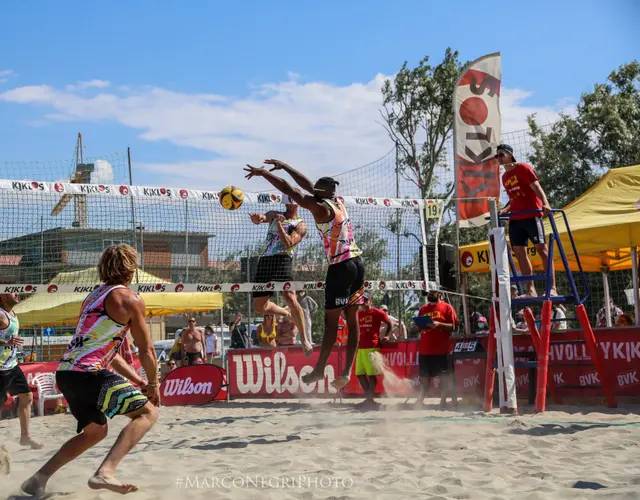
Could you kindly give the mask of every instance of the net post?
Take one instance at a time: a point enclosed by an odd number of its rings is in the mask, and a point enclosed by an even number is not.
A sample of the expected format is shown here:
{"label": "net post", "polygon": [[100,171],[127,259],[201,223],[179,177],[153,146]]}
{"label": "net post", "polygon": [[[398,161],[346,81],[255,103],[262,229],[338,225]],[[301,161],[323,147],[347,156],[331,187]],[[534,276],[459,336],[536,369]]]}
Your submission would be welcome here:
{"label": "net post", "polygon": [[511,321],[510,276],[508,261],[508,247],[506,239],[506,233],[504,227],[500,227],[496,199],[489,199],[490,221],[489,239],[490,243],[490,257],[492,281],[492,310],[494,314],[495,324],[498,366],[498,375],[500,394],[500,413],[517,413],[517,400],[515,382],[515,373]]}

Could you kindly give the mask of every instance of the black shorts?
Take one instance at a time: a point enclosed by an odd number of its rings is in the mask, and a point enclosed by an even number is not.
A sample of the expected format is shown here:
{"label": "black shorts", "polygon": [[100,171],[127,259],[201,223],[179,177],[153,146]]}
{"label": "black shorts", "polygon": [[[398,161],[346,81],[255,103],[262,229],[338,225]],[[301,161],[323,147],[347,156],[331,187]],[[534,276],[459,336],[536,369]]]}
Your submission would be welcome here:
{"label": "black shorts", "polygon": [[148,401],[147,397],[122,377],[107,370],[95,372],[82,372],[60,371],[56,372],[56,381],[59,389],[69,405],[69,409],[78,422],[77,433],[81,432],[85,427],[91,423],[102,425],[107,424],[107,417],[112,418],[117,415],[124,415],[142,408]]}
{"label": "black shorts", "polygon": [[4,405],[7,399],[7,392],[12,396],[15,396],[32,392],[32,390],[29,386],[26,378],[23,372],[19,366],[15,366],[13,369],[0,371],[0,407]]}
{"label": "black shorts", "polygon": [[443,373],[448,372],[448,360],[447,355],[419,355],[419,377],[435,377]]}
{"label": "black shorts", "polygon": [[[258,284],[272,282],[280,282],[293,281],[292,259],[289,255],[279,254],[278,255],[266,256],[260,258],[257,263],[255,277],[253,281]],[[254,291],[252,294],[253,297],[273,296],[274,291]]]}
{"label": "black shorts", "polygon": [[361,257],[357,257],[335,264],[329,266],[326,277],[325,290],[325,310],[339,308],[343,308],[349,305],[359,304],[362,298],[364,291],[364,276],[365,272],[364,263]]}
{"label": "black shorts", "polygon": [[508,229],[510,242],[511,246],[527,246],[529,239],[534,244],[545,244],[545,234],[541,216],[533,218],[510,220]]}

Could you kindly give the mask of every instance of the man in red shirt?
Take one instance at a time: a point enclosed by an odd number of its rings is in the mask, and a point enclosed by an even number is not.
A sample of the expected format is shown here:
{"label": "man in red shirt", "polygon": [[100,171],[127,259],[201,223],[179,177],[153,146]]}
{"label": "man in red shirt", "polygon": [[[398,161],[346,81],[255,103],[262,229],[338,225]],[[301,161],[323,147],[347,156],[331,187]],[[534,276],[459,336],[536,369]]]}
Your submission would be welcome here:
{"label": "man in red shirt", "polygon": [[[420,393],[416,405],[423,406],[425,394],[430,384],[430,379],[448,371],[448,362],[447,358],[450,348],[450,335],[452,330],[457,327],[458,321],[455,309],[449,304],[443,301],[441,292],[434,290],[429,290],[427,297],[427,303],[420,308],[418,316],[428,316],[433,320],[428,329],[422,329],[420,333],[419,354]],[[449,377],[440,376],[441,398],[441,407],[445,408],[449,382]]]}
{"label": "man in red shirt", "polygon": [[360,333],[359,345],[356,357],[355,373],[366,395],[363,405],[375,405],[374,396],[376,384],[376,377],[379,373],[371,359],[371,354],[380,351],[380,341],[379,334],[381,326],[384,323],[387,327],[387,331],[391,330],[392,325],[386,312],[380,309],[372,307],[372,303],[370,295],[364,294],[364,303],[358,312],[358,322]]}
{"label": "man in red shirt", "polygon": [[[542,216],[547,217],[551,208],[548,201],[535,173],[529,164],[517,162],[513,154],[513,148],[506,144],[500,144],[497,149],[497,158],[500,164],[506,168],[502,178],[502,182],[510,201],[500,212],[500,214],[537,210],[542,210]],[[509,223],[509,240],[518,261],[522,276],[532,275],[533,269],[527,254],[527,244],[530,239],[542,260],[545,272],[548,264],[548,249],[546,243],[543,223],[539,212],[511,215]],[[524,295],[533,297],[538,296],[535,287],[533,280],[525,283],[526,291]],[[556,295],[555,274],[552,262],[551,267],[551,295]]]}

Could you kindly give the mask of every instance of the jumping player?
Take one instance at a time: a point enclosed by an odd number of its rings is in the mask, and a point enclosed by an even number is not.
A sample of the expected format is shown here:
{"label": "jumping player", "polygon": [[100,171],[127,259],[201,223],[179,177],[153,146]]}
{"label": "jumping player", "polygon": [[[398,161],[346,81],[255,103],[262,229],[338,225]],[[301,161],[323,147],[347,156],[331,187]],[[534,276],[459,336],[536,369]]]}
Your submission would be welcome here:
{"label": "jumping player", "polygon": [[314,184],[307,178],[282,161],[270,159],[263,163],[273,165],[272,170],[285,170],[309,195],[304,195],[283,179],[262,168],[256,168],[248,165],[246,178],[263,177],[277,189],[287,195],[299,205],[310,211],[321,234],[329,264],[325,282],[325,330],[320,354],[314,370],[301,378],[306,384],[324,379],[324,369],[336,340],[339,316],[344,309],[349,331],[346,364],[343,373],[333,381],[332,385],[339,390],[348,384],[359,341],[358,311],[364,291],[364,263],[361,256],[362,252],[356,244],[352,225],[345,207],[336,197],[336,186],[340,183],[329,177],[322,177]]}
{"label": "jumping player", "polygon": [[[298,206],[296,202],[286,195],[283,200],[285,207],[285,212],[270,211],[264,214],[249,214],[251,221],[255,224],[268,223],[266,247],[258,262],[255,277],[255,283],[281,282],[293,281],[293,274],[292,257],[297,246],[307,234],[307,228],[303,220],[298,214]],[[295,291],[288,290],[282,292],[285,301],[289,307],[288,311],[269,300],[273,295],[272,291],[253,292],[254,308],[258,313],[285,316],[291,315],[292,320],[300,332],[304,351],[307,356],[312,354],[313,348],[307,339],[305,332],[304,312],[297,300]]]}
{"label": "jumping player", "polygon": [[[137,252],[127,244],[106,248],[99,259],[98,270],[102,285],[88,295],[82,305],[75,334],[61,360],[56,373],[57,384],[69,404],[70,410],[77,421],[77,435],[65,443],[42,468],[22,485],[23,492],[33,495],[42,495],[48,481],[55,472],[104,439],[108,431],[107,418],[123,414],[131,419],[121,432],[102,464],[88,482],[91,489],[105,489],[122,494],[137,491],[136,485],[119,483],[114,476],[116,467],[154,424],[158,417],[159,396],[157,359],[146,323],[144,302],[140,296],[127,288],[134,276],[138,260]],[[128,346],[126,337],[129,330],[139,350],[140,361],[149,381],[142,379],[120,353],[122,345]],[[130,381],[141,387],[146,396],[124,379],[110,371],[109,366]]]}
{"label": "jumping player", "polygon": [[24,374],[17,361],[17,348],[25,342],[19,336],[19,323],[18,319],[13,311],[13,307],[19,302],[19,293],[0,294],[0,408],[4,405],[7,399],[7,391],[10,395],[18,397],[18,414],[21,432],[20,445],[29,446],[33,449],[40,449],[44,447],[30,436],[30,416],[33,397],[31,389]]}

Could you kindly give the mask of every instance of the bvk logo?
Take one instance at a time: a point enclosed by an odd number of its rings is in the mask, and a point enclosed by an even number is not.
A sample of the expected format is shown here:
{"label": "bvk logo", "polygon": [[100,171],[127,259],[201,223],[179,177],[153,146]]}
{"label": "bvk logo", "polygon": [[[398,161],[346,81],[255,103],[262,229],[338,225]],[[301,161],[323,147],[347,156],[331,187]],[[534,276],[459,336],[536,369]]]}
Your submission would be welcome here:
{"label": "bvk logo", "polygon": [[383,204],[387,207],[391,206],[391,201],[388,199],[384,199]]}
{"label": "bvk logo", "polygon": [[287,291],[291,289],[292,284],[289,282],[285,282],[283,285],[283,291]]}
{"label": "bvk logo", "polygon": [[182,284],[177,284],[175,288],[175,292],[178,293],[182,292],[184,289],[184,285]]}
{"label": "bvk logo", "polygon": [[181,199],[187,199],[189,195],[188,191],[183,189],[184,190],[180,190],[179,193]]}
{"label": "bvk logo", "polygon": [[234,293],[238,291],[240,289],[240,285],[236,283],[234,283],[231,287],[231,292]]}
{"label": "bvk logo", "polygon": [[44,183],[40,182],[31,182],[14,181],[12,184],[12,189],[20,191],[34,191],[32,190],[43,191],[45,188]]}
{"label": "bvk logo", "polygon": [[49,293],[57,293],[58,291],[58,286],[54,284],[52,284],[48,286],[47,291]]}
{"label": "bvk logo", "polygon": [[128,195],[129,193],[129,188],[126,186],[122,185],[119,187],[119,191],[121,195]]}
{"label": "bvk logo", "polygon": [[61,183],[55,183],[54,186],[54,190],[59,193],[61,193],[65,191],[64,185]]}

